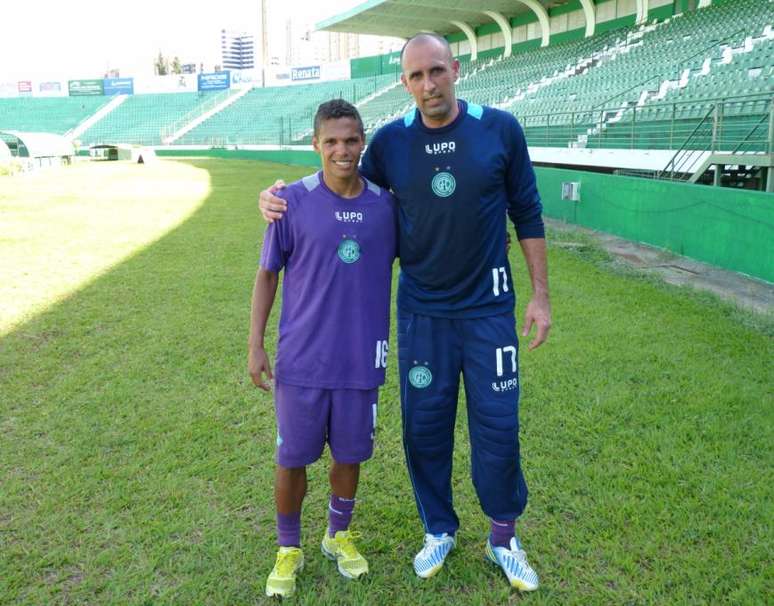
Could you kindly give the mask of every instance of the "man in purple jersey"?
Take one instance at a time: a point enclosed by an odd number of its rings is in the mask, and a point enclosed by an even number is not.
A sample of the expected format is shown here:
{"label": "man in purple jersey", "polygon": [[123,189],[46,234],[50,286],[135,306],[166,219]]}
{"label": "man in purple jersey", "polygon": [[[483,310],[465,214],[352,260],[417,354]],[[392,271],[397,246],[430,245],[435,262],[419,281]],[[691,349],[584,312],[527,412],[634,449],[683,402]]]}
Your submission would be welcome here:
{"label": "man in purple jersey", "polygon": [[322,540],[322,553],[336,562],[341,575],[355,579],[368,572],[368,563],[353,544],[353,535],[348,529],[355,503],[360,464],[372,455],[377,409],[377,388],[384,383],[388,343],[391,277],[392,267],[397,251],[395,206],[391,194],[360,176],[357,167],[365,142],[363,125],[356,108],[341,99],[322,103],[315,116],[313,146],[321,156],[323,170],[294,183],[281,192],[289,208],[296,210],[284,221],[272,223],[267,229],[253,295],[249,349],[249,371],[255,385],[267,391],[273,375],[264,344],[265,329],[277,289],[278,273],[284,268],[283,295],[275,369],[276,378],[277,460],[275,495],[279,549],[274,567],[267,580],[266,595],[287,597],[294,592],[297,572],[304,566],[300,542],[300,514],[307,485],[306,466],[320,458],[327,440],[333,460],[330,470],[331,493],[328,511],[328,528]]}

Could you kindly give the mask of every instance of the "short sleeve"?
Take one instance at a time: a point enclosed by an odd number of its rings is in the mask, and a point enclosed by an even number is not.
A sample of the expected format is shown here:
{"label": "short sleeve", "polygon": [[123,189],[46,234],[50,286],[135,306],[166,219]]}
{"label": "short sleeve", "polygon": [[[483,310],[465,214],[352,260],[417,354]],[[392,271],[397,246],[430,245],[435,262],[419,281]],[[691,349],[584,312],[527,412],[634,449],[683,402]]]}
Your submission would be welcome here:
{"label": "short sleeve", "polygon": [[293,242],[290,217],[286,214],[283,218],[268,225],[265,231],[260,262],[261,267],[269,271],[277,273],[284,267],[285,267],[293,249]]}

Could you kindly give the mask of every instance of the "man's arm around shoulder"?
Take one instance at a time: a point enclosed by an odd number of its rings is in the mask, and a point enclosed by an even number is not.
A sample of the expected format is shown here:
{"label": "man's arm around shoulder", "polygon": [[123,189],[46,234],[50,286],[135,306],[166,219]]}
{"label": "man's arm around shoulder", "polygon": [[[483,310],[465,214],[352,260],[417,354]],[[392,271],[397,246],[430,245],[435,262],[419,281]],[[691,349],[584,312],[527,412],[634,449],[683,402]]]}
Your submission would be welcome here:
{"label": "man's arm around shoulder", "polygon": [[279,179],[269,188],[261,191],[259,195],[259,209],[264,219],[267,223],[271,223],[282,218],[287,209],[287,202],[275,194],[287,187],[283,180]]}

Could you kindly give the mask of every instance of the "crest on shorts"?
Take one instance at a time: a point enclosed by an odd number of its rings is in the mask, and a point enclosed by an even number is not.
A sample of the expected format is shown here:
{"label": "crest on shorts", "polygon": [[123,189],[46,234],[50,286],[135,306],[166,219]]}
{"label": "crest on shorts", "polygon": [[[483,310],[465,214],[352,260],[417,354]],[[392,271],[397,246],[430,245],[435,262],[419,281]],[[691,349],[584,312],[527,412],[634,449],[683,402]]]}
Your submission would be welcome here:
{"label": "crest on shorts", "polygon": [[456,188],[456,180],[450,172],[439,172],[432,178],[431,186],[433,193],[439,197],[445,198],[451,196],[454,192]]}
{"label": "crest on shorts", "polygon": [[423,389],[429,386],[432,381],[432,373],[427,366],[421,365],[416,365],[410,369],[408,373],[408,378],[411,385],[418,389]]}
{"label": "crest on shorts", "polygon": [[338,256],[345,264],[352,264],[359,260],[361,253],[360,245],[356,240],[348,238],[344,238],[338,246]]}

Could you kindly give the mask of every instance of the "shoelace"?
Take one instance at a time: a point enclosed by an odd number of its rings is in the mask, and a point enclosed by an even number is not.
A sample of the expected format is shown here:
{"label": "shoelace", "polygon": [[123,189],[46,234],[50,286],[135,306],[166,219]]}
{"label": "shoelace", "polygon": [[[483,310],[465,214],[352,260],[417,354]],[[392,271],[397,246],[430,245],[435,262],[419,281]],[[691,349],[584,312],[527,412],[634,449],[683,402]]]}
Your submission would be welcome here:
{"label": "shoelace", "polygon": [[288,576],[293,572],[300,550],[294,550],[278,553],[275,565],[279,574],[282,576]]}
{"label": "shoelace", "polygon": [[354,531],[347,531],[340,534],[335,539],[337,542],[343,555],[348,559],[356,558],[359,554],[353,542],[353,540],[362,536],[360,532]]}
{"label": "shoelace", "polygon": [[422,558],[426,558],[430,556],[435,548],[442,544],[446,543],[448,541],[448,537],[437,537],[431,534],[426,534],[424,546],[419,555]]}
{"label": "shoelace", "polygon": [[519,549],[510,549],[509,547],[508,552],[519,562],[528,565],[528,563],[525,550]]}

